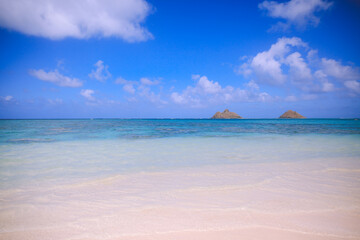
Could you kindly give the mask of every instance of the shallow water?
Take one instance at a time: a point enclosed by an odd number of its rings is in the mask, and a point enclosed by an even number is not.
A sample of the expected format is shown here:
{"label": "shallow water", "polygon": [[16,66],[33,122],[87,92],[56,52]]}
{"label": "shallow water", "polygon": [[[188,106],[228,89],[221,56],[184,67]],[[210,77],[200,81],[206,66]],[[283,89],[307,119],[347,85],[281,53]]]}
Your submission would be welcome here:
{"label": "shallow water", "polygon": [[114,120],[0,120],[0,239],[225,239],[236,239],[240,236],[244,239],[360,239],[360,127],[359,121],[333,119],[319,120]]}
{"label": "shallow water", "polygon": [[360,134],[360,121],[352,119],[252,119],[230,120],[188,119],[135,119],[131,120],[121,119],[98,119],[92,120],[81,119],[77,120],[0,120],[0,143],[21,143],[42,142],[57,141],[107,139],[137,139],[179,137],[232,137],[237,136],[278,134],[287,135],[310,134],[334,134],[338,135],[343,134]]}

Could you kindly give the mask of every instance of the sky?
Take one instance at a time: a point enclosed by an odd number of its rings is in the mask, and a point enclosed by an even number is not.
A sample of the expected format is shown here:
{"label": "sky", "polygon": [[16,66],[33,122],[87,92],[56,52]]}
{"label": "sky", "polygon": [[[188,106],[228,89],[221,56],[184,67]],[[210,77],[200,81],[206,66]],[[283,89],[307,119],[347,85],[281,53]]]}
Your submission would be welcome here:
{"label": "sky", "polygon": [[29,118],[207,118],[227,108],[245,118],[276,118],[286,111],[292,109],[309,118],[360,118],[360,2],[355,0],[232,1],[228,0],[217,1],[113,0],[0,0],[0,119]]}

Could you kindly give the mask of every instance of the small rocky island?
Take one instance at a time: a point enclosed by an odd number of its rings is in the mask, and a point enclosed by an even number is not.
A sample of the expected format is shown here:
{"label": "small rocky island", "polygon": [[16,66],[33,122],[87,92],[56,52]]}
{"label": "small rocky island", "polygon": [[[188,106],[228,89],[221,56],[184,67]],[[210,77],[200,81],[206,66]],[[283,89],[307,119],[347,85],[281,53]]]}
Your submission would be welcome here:
{"label": "small rocky island", "polygon": [[227,109],[225,109],[222,113],[220,112],[216,112],[214,116],[210,119],[241,119],[243,118],[236,113],[232,112],[231,112]]}
{"label": "small rocky island", "polygon": [[296,112],[296,111],[289,110],[287,111],[278,118],[285,119],[302,119],[307,118],[303,116]]}

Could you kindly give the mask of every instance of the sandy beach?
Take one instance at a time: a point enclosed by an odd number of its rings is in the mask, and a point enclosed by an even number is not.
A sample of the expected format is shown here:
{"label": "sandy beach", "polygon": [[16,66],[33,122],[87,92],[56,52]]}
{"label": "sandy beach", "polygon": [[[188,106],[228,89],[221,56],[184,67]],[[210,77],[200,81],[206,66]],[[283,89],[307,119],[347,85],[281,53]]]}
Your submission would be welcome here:
{"label": "sandy beach", "polygon": [[357,158],[318,158],[300,162],[247,163],[212,166],[184,167],[173,170],[149,171],[122,174],[65,184],[44,183],[12,190],[2,190],[1,195],[0,220],[1,226],[0,239],[120,239],[133,240],[164,239],[255,239],[360,239],[360,207],[360,164]]}
{"label": "sandy beach", "polygon": [[252,1],[90,0],[0,0],[0,240],[360,240],[360,0],[260,0]]}

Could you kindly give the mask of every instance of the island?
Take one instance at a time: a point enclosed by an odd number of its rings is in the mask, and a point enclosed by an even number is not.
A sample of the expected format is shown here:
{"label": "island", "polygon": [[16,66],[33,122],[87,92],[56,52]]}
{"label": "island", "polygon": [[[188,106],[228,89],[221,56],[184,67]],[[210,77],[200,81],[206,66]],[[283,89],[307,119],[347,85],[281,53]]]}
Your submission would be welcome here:
{"label": "island", "polygon": [[234,112],[231,112],[227,109],[225,109],[222,113],[220,112],[216,112],[214,116],[210,119],[242,119],[242,117],[238,115],[238,114]]}
{"label": "island", "polygon": [[295,111],[289,110],[287,111],[278,118],[283,119],[304,119],[307,118],[303,116]]}

